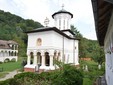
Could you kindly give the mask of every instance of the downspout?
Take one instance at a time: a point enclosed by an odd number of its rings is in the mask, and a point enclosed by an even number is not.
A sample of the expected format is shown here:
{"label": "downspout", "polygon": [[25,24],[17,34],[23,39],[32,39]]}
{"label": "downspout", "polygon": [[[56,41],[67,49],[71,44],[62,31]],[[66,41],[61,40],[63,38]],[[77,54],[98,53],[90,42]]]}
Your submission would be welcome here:
{"label": "downspout", "polygon": [[64,62],[64,35],[63,38],[63,49],[62,58],[63,60],[62,61]]}
{"label": "downspout", "polygon": [[73,40],[73,62],[75,65],[75,48],[76,50],[75,45],[75,40]]}

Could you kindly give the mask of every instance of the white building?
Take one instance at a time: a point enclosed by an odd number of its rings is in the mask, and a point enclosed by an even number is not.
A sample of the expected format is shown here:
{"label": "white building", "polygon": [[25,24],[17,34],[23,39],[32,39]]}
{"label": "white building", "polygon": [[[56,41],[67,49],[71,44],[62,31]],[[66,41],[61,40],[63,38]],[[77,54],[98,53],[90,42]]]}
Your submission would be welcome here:
{"label": "white building", "polygon": [[[56,59],[60,61],[65,63],[69,63],[75,65],[79,65],[79,61],[78,54],[79,51],[78,46],[79,40],[75,38],[74,39],[74,34],[70,29],[70,22],[74,15],[69,12],[63,9],[59,11],[54,13],[52,16],[54,20],[55,24],[55,27],[47,27],[38,28],[34,30],[26,32],[28,36],[27,54],[27,64],[24,68],[25,71],[36,72],[34,71],[43,70],[53,70],[55,69],[55,65],[53,60]],[[46,19],[45,23],[46,25],[48,24],[47,19]]]}
{"label": "white building", "polygon": [[107,85],[113,85],[113,0],[92,0],[93,10],[94,12],[95,24],[97,36],[100,46],[103,46],[104,47],[106,63],[105,75],[106,79]]}
{"label": "white building", "polygon": [[9,40],[11,41],[1,40],[0,41],[0,62],[4,62],[6,60],[11,60],[9,61],[13,60],[17,61],[18,57],[17,55],[18,53],[18,44],[14,41]]}

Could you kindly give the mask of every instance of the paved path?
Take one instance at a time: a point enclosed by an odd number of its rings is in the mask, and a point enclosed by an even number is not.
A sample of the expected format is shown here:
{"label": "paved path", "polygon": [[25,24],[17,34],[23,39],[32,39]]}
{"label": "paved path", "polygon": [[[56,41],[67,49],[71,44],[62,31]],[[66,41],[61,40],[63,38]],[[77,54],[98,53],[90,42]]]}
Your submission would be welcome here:
{"label": "paved path", "polygon": [[95,84],[93,85],[108,85],[106,84],[105,75],[102,75],[104,76],[100,76],[99,79],[98,77]]}
{"label": "paved path", "polygon": [[15,70],[13,71],[8,73],[4,78],[0,78],[0,81],[6,80],[7,79],[15,77],[14,76],[14,75],[18,74],[17,70]]}

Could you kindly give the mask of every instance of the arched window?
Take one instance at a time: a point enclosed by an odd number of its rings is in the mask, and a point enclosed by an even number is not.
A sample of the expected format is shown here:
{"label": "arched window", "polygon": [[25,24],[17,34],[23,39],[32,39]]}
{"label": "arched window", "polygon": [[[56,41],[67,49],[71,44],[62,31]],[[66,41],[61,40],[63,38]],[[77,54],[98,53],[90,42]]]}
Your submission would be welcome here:
{"label": "arched window", "polygon": [[63,25],[63,29],[65,29],[65,20],[64,18]]}
{"label": "arched window", "polygon": [[61,19],[59,19],[59,29],[61,29]]}
{"label": "arched window", "polygon": [[42,44],[42,40],[43,39],[39,38],[37,40],[37,46],[41,46]]}

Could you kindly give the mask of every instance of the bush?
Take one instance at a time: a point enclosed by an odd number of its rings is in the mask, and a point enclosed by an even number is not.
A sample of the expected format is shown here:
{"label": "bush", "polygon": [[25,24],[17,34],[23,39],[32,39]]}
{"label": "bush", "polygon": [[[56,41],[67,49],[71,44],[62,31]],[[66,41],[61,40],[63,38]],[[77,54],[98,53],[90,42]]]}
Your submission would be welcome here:
{"label": "bush", "polygon": [[14,78],[11,78],[4,81],[2,81],[1,80],[0,85],[19,85],[15,80]]}
{"label": "bush", "polygon": [[1,64],[4,62],[0,61],[0,65]]}
{"label": "bush", "polygon": [[63,68],[64,69],[60,71],[55,73],[54,74],[52,82],[52,85],[54,84],[55,85],[82,85],[83,81],[83,75],[80,70],[77,69],[73,66],[71,66],[67,64],[68,65],[64,65]]}
{"label": "bush", "polygon": [[0,82],[0,85],[82,85],[83,81],[83,76],[80,70],[77,69],[73,66],[67,65],[63,65],[63,68],[61,70],[57,70],[50,72],[44,72],[40,74],[29,72],[27,72],[15,75],[13,79],[5,80],[7,81]]}

